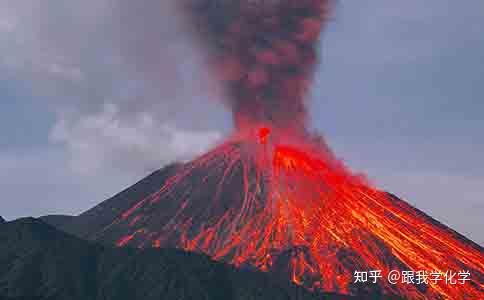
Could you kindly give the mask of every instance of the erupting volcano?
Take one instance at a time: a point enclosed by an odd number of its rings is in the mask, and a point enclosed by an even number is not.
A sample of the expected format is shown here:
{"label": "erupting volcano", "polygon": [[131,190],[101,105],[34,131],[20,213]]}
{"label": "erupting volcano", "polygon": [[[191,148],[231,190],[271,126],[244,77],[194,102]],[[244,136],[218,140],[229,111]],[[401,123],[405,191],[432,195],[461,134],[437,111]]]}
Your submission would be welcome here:
{"label": "erupting volcano", "polygon": [[[483,249],[390,194],[377,190],[361,177],[353,174],[335,158],[322,139],[307,130],[304,99],[317,59],[316,51],[321,30],[327,18],[330,4],[328,0],[296,0],[250,1],[186,0],[181,6],[205,48],[215,76],[222,81],[229,95],[227,104],[233,111],[235,122],[234,133],[211,151],[190,162],[172,167],[156,192],[142,199],[137,199],[131,207],[115,217],[108,225],[87,234],[88,238],[124,246],[147,247],[175,247],[203,253],[242,268],[255,268],[288,279],[309,289],[350,294],[367,293],[398,296],[409,299],[483,299],[484,259]],[[471,279],[464,284],[451,284],[442,280],[434,284],[390,284],[385,278],[393,270],[407,271],[452,272],[469,271]],[[354,271],[382,270],[382,278],[378,283],[354,284]]]}

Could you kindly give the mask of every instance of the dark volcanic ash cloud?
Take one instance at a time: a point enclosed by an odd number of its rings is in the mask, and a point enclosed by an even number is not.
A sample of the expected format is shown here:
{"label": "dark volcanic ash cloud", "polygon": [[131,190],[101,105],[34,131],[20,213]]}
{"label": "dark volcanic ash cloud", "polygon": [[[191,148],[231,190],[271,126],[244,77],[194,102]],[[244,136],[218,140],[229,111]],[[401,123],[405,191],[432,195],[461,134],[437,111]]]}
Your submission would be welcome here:
{"label": "dark volcanic ash cloud", "polygon": [[317,61],[317,47],[321,31],[327,17],[331,0],[307,0],[251,1],[245,0],[231,1],[209,0],[186,0],[180,5],[193,29],[194,34],[207,50],[211,66],[215,74],[228,90],[230,106],[234,114],[237,126],[244,126],[246,122],[269,122],[279,127],[304,127],[306,116],[305,96]]}

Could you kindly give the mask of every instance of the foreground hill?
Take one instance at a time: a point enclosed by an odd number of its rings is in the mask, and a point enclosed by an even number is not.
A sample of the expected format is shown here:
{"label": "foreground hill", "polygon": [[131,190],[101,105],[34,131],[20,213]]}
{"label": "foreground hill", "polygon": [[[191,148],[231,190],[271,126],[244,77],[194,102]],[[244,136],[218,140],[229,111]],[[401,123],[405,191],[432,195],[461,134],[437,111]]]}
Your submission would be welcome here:
{"label": "foreground hill", "polygon": [[213,261],[206,256],[169,249],[151,249],[141,250],[125,248],[115,249],[87,242],[59,231],[40,220],[29,218],[0,224],[0,299],[47,299],[51,300],[62,299],[76,300],[105,299],[128,300],[139,299],[147,300],[154,299],[198,299],[218,299],[222,300],[235,299],[301,299],[357,299],[333,295],[320,295],[312,294],[297,286],[273,281],[265,274],[249,271],[237,270],[230,266]]}

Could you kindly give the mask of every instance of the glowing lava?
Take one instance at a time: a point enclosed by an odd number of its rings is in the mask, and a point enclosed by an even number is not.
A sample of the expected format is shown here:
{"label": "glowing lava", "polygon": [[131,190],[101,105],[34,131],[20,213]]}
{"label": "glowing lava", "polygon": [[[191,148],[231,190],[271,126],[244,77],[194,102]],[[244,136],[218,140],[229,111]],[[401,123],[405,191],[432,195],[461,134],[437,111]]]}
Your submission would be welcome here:
{"label": "glowing lava", "polygon": [[259,140],[261,144],[266,144],[269,136],[270,134],[270,129],[266,127],[263,127],[258,130],[258,134]]}
{"label": "glowing lava", "polygon": [[[289,140],[284,143],[272,144],[271,129],[262,128],[254,135],[240,134],[196,160],[183,166],[159,191],[135,205],[101,233],[105,236],[122,228],[125,235],[117,240],[119,246],[129,245],[140,247],[174,246],[190,251],[203,252],[218,260],[225,261],[240,267],[251,267],[276,274],[283,273],[294,282],[308,288],[341,293],[357,294],[363,290],[378,291],[383,294],[404,296],[408,299],[482,299],[484,256],[480,248],[461,239],[453,232],[403,202],[373,188],[358,177],[354,176],[324,151],[314,152],[314,145],[295,145]],[[443,282],[428,285],[404,284],[391,285],[384,279],[373,285],[359,286],[354,283],[354,271],[382,270],[383,279],[392,270],[419,270],[443,272],[469,270],[472,279],[464,285],[453,285]]]}
{"label": "glowing lava", "polygon": [[[164,183],[159,191],[140,201],[123,213],[111,224],[91,238],[116,243],[120,246],[153,247],[172,246],[208,254],[212,257],[242,267],[250,267],[287,278],[310,289],[352,294],[364,293],[396,295],[411,299],[484,299],[484,255],[481,248],[400,200],[373,188],[361,178],[352,174],[334,157],[324,143],[307,133],[304,97],[315,66],[319,34],[326,19],[330,0],[231,1],[207,0],[184,0],[189,6],[190,20],[205,43],[217,77],[224,83],[230,96],[226,99],[234,114],[236,131],[232,137],[208,153],[189,163],[183,165]],[[401,283],[393,285],[382,279],[378,284],[354,285],[354,271],[381,270],[383,279],[393,270],[451,272],[470,271],[470,282],[454,285],[441,281],[435,284],[423,285]]]}

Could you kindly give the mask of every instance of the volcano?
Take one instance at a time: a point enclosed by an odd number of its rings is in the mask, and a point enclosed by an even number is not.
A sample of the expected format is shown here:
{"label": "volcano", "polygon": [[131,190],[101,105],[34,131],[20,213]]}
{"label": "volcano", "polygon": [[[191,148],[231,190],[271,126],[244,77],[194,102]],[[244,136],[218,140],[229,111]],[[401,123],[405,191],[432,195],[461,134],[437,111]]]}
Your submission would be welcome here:
{"label": "volcano", "polygon": [[[482,248],[394,196],[376,189],[335,161],[329,152],[318,150],[323,147],[288,140],[265,128],[237,135],[192,162],[170,166],[154,174],[131,188],[81,215],[65,226],[66,230],[88,239],[121,247],[173,247],[204,254],[237,267],[260,270],[281,278],[290,280],[311,290],[357,295],[398,296],[407,299],[482,299],[484,256]],[[433,284],[390,284],[384,279],[393,270],[404,271],[455,272],[468,271],[471,275],[470,280],[464,284],[453,285],[443,281]],[[354,272],[381,269],[383,279],[375,284],[354,283]]]}
{"label": "volcano", "polygon": [[[63,226],[65,230],[91,240],[121,247],[153,248],[173,247],[192,252],[198,252],[240,268],[259,270],[293,282],[309,290],[351,295],[372,295],[372,300],[384,296],[412,299],[484,299],[484,253],[482,248],[397,198],[374,187],[361,176],[353,174],[333,154],[322,137],[308,130],[305,97],[316,65],[319,36],[328,14],[331,2],[326,0],[232,1],[208,0],[180,0],[184,14],[204,48],[214,75],[227,90],[226,104],[234,114],[234,133],[212,150],[188,163],[176,164],[159,171],[126,191],[85,213]],[[396,271],[404,275],[413,272],[426,272],[441,279],[430,282],[412,280],[393,282],[385,279]],[[376,282],[357,282],[355,273],[376,270],[382,277]],[[449,281],[442,279],[451,273],[467,275],[465,282]]]}
{"label": "volcano", "polygon": [[[64,229],[84,238],[122,247],[172,247],[204,254],[237,267],[259,270],[293,282],[310,290],[353,295],[397,296],[408,299],[484,299],[484,254],[482,248],[395,197],[371,186],[363,177],[355,175],[336,159],[322,137],[308,130],[305,98],[317,61],[320,34],[330,11],[331,1],[323,0],[230,1],[210,0],[183,0],[180,8],[205,53],[213,75],[227,91],[226,104],[232,111],[234,118],[234,133],[214,149],[190,162],[167,167],[122,193],[69,222]],[[434,276],[452,273],[471,274],[465,284],[453,284],[444,280],[432,282],[390,282],[385,279],[394,271],[402,272],[431,272]],[[380,271],[381,279],[377,283],[357,282],[354,277],[356,272]]]}

